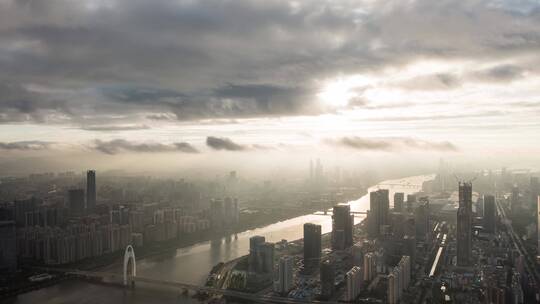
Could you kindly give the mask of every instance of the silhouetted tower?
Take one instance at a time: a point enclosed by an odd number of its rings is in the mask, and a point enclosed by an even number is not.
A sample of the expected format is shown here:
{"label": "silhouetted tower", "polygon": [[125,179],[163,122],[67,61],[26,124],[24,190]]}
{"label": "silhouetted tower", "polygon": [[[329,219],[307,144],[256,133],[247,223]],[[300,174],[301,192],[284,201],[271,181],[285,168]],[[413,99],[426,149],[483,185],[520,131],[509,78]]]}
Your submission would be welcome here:
{"label": "silhouetted tower", "polygon": [[87,179],[86,200],[86,208],[90,210],[95,208],[96,202],[96,175],[94,170],[88,170],[87,173]]}
{"label": "silhouetted tower", "polygon": [[398,212],[402,212],[403,211],[404,197],[404,193],[398,192],[397,191],[394,195],[394,211]]}
{"label": "silhouetted tower", "polygon": [[305,270],[315,268],[320,263],[321,253],[321,226],[311,223],[304,223],[304,266]]}
{"label": "silhouetted tower", "polygon": [[332,238],[332,249],[337,250],[342,250],[351,246],[353,241],[352,234],[352,228],[353,224],[349,205],[337,205],[333,207]]}
{"label": "silhouetted tower", "polygon": [[495,232],[496,222],[496,215],[497,217],[495,202],[495,197],[492,195],[484,195],[484,206],[483,211],[484,209],[483,223],[484,229],[486,232],[493,233]]}
{"label": "silhouetted tower", "polygon": [[380,235],[382,225],[388,225],[389,199],[389,193],[387,189],[381,189],[370,193],[370,208],[368,218],[368,234],[372,237],[376,237]]}
{"label": "silhouetted tower", "polygon": [[471,262],[472,246],[472,182],[459,182],[459,206],[457,214],[457,262],[458,266],[469,266]]}

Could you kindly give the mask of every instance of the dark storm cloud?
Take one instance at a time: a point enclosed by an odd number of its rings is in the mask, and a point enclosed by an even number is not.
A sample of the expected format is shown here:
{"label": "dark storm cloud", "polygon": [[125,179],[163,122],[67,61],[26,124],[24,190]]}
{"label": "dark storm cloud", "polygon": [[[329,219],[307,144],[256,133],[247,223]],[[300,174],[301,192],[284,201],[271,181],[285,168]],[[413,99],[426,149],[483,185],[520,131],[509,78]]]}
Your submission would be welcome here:
{"label": "dark storm cloud", "polygon": [[[164,117],[161,113],[172,113],[170,118],[179,120],[317,114],[329,110],[319,107],[315,101],[318,81],[352,73],[379,72],[389,67],[398,68],[417,60],[432,59],[499,60],[534,54],[540,50],[540,21],[537,5],[481,0],[472,2],[423,0],[415,1],[308,1],[293,3],[285,1],[181,1],[166,0],[66,1],[0,1],[0,70],[5,81],[24,85],[39,84],[48,89],[48,93],[33,93],[22,101],[0,101],[0,122],[21,121],[48,121],[52,115],[66,117],[69,123],[82,125],[87,116],[105,120],[104,116],[125,115],[127,121],[144,117],[156,120]],[[443,72],[422,83],[426,88],[451,89],[461,84],[459,79]],[[503,67],[486,72],[486,76],[501,80],[518,78],[519,71]],[[101,94],[85,98],[76,98],[93,90]],[[76,93],[66,100],[61,92],[68,89]]]}
{"label": "dark storm cloud", "polygon": [[232,140],[228,138],[223,138],[210,136],[206,138],[206,142],[207,146],[215,150],[239,151],[247,150],[250,147],[243,145],[241,145],[232,141]]}
{"label": "dark storm cloud", "polygon": [[44,150],[49,148],[52,144],[51,142],[37,141],[19,141],[15,142],[0,142],[0,150]]}
{"label": "dark storm cloud", "polygon": [[50,99],[47,95],[31,91],[24,87],[18,84],[9,82],[0,82],[0,123],[17,122],[23,122],[27,121],[36,122],[45,122],[47,114],[54,113],[71,114],[66,101]]}
{"label": "dark storm cloud", "polygon": [[[151,109],[158,109],[170,111],[174,114],[174,118],[182,120],[212,118],[235,118],[264,116],[287,115],[302,113],[316,113],[317,109],[313,108],[305,108],[306,99],[309,95],[307,89],[282,86],[258,84],[230,84],[204,92],[186,93],[155,88],[120,87],[106,88],[101,91],[111,101],[122,103],[129,107],[145,107]],[[169,120],[172,115],[157,114],[146,117],[153,120]]]}
{"label": "dark storm cloud", "polygon": [[353,136],[354,137],[344,137],[336,139],[326,139],[324,142],[329,145],[334,146],[339,146],[355,150],[374,151],[400,151],[409,149],[432,151],[446,151],[453,152],[459,149],[453,144],[447,141],[439,142],[433,142],[409,138],[365,138]]}
{"label": "dark storm cloud", "polygon": [[116,154],[123,151],[128,152],[147,153],[170,152],[199,153],[198,150],[188,143],[184,142],[180,142],[171,144],[151,143],[137,143],[129,141],[122,139],[117,139],[115,140],[107,141],[95,140],[93,148],[96,150],[106,154]]}

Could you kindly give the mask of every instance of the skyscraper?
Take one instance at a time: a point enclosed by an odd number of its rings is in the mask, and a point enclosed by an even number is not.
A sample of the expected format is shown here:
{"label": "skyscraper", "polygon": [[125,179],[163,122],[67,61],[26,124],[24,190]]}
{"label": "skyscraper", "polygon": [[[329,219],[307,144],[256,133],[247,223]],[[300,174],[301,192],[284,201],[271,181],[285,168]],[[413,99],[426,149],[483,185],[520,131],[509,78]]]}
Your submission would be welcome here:
{"label": "skyscraper", "polygon": [[353,241],[352,234],[352,228],[353,224],[352,219],[350,215],[350,205],[337,205],[333,207],[332,238],[332,250],[342,250],[351,246]]}
{"label": "skyscraper", "polygon": [[321,226],[311,223],[305,223],[304,226],[304,265],[305,269],[310,269],[319,265],[320,260],[321,256]]}
{"label": "skyscraper", "polygon": [[457,262],[458,266],[467,266],[471,264],[472,244],[472,193],[472,183],[468,182],[459,182],[459,207],[457,213]]}
{"label": "skyscraper", "polygon": [[496,216],[495,197],[492,195],[484,195],[484,206],[483,210],[484,212],[483,221],[484,231],[491,233],[494,233],[495,231]]}
{"label": "skyscraper", "polygon": [[408,195],[407,196],[407,212],[412,212],[414,207],[414,205],[416,202],[416,196],[414,195],[410,194]]}
{"label": "skyscraper", "polygon": [[259,247],[264,243],[265,243],[265,237],[261,236],[254,236],[250,238],[250,246],[248,259],[249,269],[252,272],[258,272],[261,267],[258,258]]}
{"label": "skyscraper", "polygon": [[404,197],[404,193],[398,192],[397,191],[394,195],[394,211],[399,212],[403,211]]}
{"label": "skyscraper", "polygon": [[427,240],[430,232],[429,219],[429,202],[427,197],[420,198],[419,204],[415,210],[415,235],[417,240]]}
{"label": "skyscraper", "polygon": [[370,193],[370,206],[368,222],[368,232],[371,237],[376,237],[380,235],[382,225],[388,225],[389,197],[389,193],[387,189],[381,189]]}
{"label": "skyscraper", "polygon": [[259,272],[270,274],[273,272],[274,260],[274,253],[275,247],[274,243],[266,242],[260,245],[259,246],[258,255],[257,259],[260,261],[261,268]]}
{"label": "skyscraper", "polygon": [[94,209],[94,208],[96,204],[96,175],[94,170],[88,170],[87,173],[87,177],[86,198],[86,208],[90,210]]}
{"label": "skyscraper", "polygon": [[293,274],[294,258],[291,256],[282,256],[279,261],[277,272],[277,276],[274,287],[275,291],[285,296],[292,288],[293,284]]}
{"label": "skyscraper", "polygon": [[321,262],[320,267],[321,297],[328,300],[334,293],[335,279],[335,266],[333,261],[328,259]]}

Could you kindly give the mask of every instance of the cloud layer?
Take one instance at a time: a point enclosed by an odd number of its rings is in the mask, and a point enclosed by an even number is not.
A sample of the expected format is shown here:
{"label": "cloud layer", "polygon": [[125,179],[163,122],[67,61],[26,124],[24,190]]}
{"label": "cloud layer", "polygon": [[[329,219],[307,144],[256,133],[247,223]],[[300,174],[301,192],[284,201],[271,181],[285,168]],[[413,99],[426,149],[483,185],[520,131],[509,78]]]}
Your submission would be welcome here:
{"label": "cloud layer", "polygon": [[0,150],[44,150],[49,148],[53,143],[49,142],[39,141],[36,140],[32,141],[28,141],[6,142],[0,142]]}
{"label": "cloud layer", "polygon": [[184,142],[180,142],[171,144],[151,143],[137,143],[122,139],[117,139],[109,141],[95,140],[93,148],[94,149],[103,153],[112,155],[121,152],[151,153],[168,152],[199,153],[198,150],[188,143]]}
{"label": "cloud layer", "polygon": [[419,150],[443,152],[454,152],[459,150],[454,144],[446,141],[442,142],[434,142],[409,138],[365,138],[353,136],[354,137],[344,137],[336,139],[326,139],[325,142],[329,145],[343,147],[356,150],[371,151],[390,151]]}
{"label": "cloud layer", "polygon": [[210,136],[206,138],[206,145],[211,148],[215,150],[237,151],[243,151],[248,149],[248,147],[234,142],[231,139],[227,138],[223,138]]}

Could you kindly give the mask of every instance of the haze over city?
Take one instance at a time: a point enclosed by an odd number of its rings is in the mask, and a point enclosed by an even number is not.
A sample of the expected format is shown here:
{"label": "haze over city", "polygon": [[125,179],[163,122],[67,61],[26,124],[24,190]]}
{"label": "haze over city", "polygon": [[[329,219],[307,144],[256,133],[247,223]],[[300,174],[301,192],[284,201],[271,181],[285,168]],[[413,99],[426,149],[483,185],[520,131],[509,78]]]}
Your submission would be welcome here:
{"label": "haze over city", "polygon": [[461,303],[509,304],[540,303],[540,1],[534,0],[65,0],[0,0],[0,303],[239,303],[383,303],[396,304]]}

